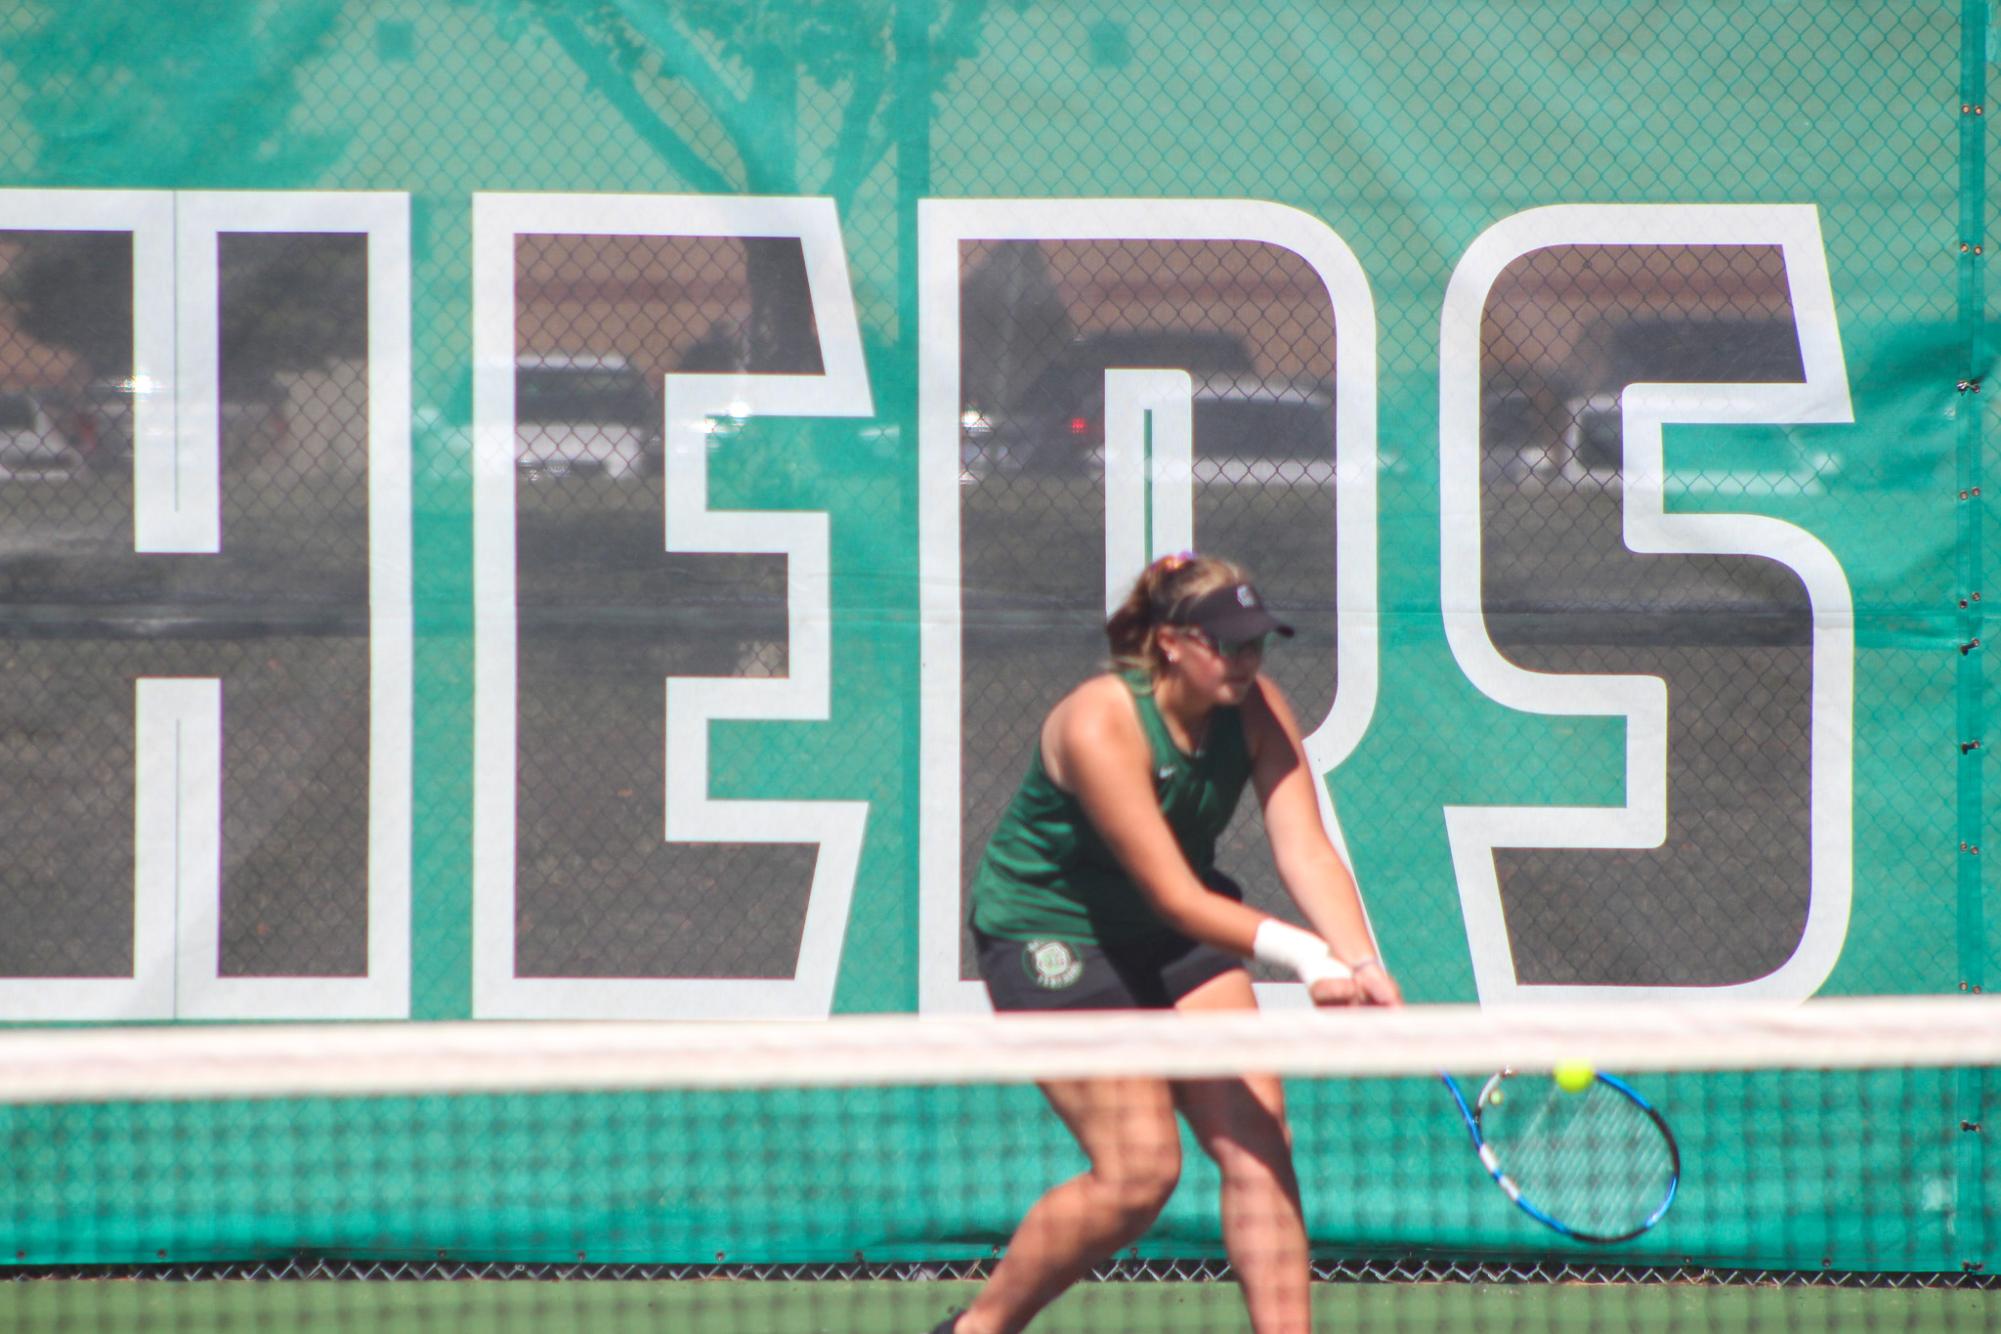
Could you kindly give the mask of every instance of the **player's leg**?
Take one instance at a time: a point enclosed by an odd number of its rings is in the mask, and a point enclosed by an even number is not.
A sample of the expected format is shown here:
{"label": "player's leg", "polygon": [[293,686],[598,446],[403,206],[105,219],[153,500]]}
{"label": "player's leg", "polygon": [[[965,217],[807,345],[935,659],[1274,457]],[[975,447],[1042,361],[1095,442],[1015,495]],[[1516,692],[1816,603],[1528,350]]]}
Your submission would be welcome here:
{"label": "player's leg", "polygon": [[[1310,1328],[1309,1258],[1281,1083],[1275,1076],[1252,1075],[1236,1079],[1175,1082],[1174,1095],[1199,1144],[1217,1162],[1222,1174],[1222,1220],[1227,1254],[1240,1281],[1255,1334],[1302,1334]],[[1179,1010],[1229,1010],[1255,1008],[1255,997],[1247,972],[1237,967],[1206,982],[1175,1002]]]}
{"label": "player's leg", "polygon": [[1140,1236],[1152,1223],[1172,1192],[1180,1169],[1180,1144],[1172,1096],[1164,1080],[1122,1079],[1044,1083],[1042,1089],[1084,1150],[1090,1166],[1086,1172],[1047,1191],[1018,1226],[999,1265],[956,1326],[958,1334],[1013,1334],[1099,1261]]}

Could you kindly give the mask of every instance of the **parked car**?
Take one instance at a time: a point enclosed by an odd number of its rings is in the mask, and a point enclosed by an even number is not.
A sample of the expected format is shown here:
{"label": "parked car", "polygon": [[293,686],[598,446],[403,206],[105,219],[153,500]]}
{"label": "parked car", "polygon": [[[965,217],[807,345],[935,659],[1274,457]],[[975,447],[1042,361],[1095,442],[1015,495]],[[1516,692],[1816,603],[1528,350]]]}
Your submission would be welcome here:
{"label": "parked car", "polygon": [[[64,430],[94,470],[102,471],[128,465],[134,449],[135,397],[140,394],[165,394],[169,390],[132,377],[107,377],[93,380],[80,391],[63,397],[60,414]],[[243,383],[225,383],[217,404],[222,445],[232,458],[277,454],[291,439],[291,404],[286,388],[273,378]]]}
{"label": "parked car", "polygon": [[63,479],[83,473],[86,464],[81,452],[56,422],[40,397],[24,391],[0,391],[0,480]]}
{"label": "parked car", "polygon": [[1105,372],[1109,369],[1175,368],[1189,372],[1193,382],[1194,480],[1201,485],[1325,484],[1333,479],[1333,395],[1318,381],[1262,375],[1241,337],[1221,330],[1167,330],[1099,331],[1074,338],[1005,412],[970,409],[962,416],[962,481],[994,472],[1101,473],[1103,465]]}
{"label": "parked car", "polygon": [[93,380],[76,396],[75,405],[77,425],[72,434],[75,442],[85,453],[95,468],[130,460],[133,451],[135,411],[133,398],[142,386],[132,377],[106,377]]}
{"label": "parked car", "polygon": [[[1794,430],[1764,427],[1780,431],[1778,437],[1740,438],[1728,444],[1717,443],[1715,430],[1698,467],[1672,467],[1664,481],[1672,494],[1783,497],[1820,495],[1840,469],[1840,461],[1828,449],[1805,447]],[[1598,394],[1569,400],[1564,407],[1570,419],[1563,433],[1561,453],[1544,464],[1546,472],[1552,462],[1566,483],[1607,488],[1620,484],[1624,454],[1622,402],[1621,394]]]}
{"label": "parked car", "polygon": [[623,357],[615,354],[546,354],[521,356],[516,363],[516,465],[525,477],[600,476],[617,479],[638,478],[658,470],[662,445],[662,409],[643,375]]}
{"label": "parked car", "polygon": [[[1570,392],[1563,398],[1559,438],[1526,439],[1517,450],[1510,476],[1595,489],[1618,485],[1624,458],[1622,402],[1625,386],[1636,383],[1799,383],[1803,373],[1796,332],[1790,322],[1760,319],[1652,319],[1627,320],[1606,330],[1570,381]],[[1667,486],[1676,493],[1782,497],[1820,494],[1839,469],[1839,460],[1824,448],[1809,448],[1795,430],[1755,427],[1749,432],[1712,432],[1699,457],[1671,470]]]}

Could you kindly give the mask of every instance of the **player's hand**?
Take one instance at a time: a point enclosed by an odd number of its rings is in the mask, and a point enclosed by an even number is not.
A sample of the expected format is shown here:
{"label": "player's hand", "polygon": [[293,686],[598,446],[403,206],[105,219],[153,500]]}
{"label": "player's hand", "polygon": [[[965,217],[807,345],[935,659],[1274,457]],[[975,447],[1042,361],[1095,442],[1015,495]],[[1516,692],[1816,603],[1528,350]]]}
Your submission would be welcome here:
{"label": "player's hand", "polygon": [[1312,983],[1309,988],[1309,995],[1314,1004],[1321,1007],[1341,1007],[1352,1006],[1363,1002],[1363,994],[1356,978],[1323,978]]}
{"label": "player's hand", "polygon": [[1400,988],[1393,978],[1381,964],[1372,962],[1364,965],[1354,975],[1352,985],[1358,988],[1360,993],[1356,1003],[1387,1007],[1397,1007],[1403,1003]]}

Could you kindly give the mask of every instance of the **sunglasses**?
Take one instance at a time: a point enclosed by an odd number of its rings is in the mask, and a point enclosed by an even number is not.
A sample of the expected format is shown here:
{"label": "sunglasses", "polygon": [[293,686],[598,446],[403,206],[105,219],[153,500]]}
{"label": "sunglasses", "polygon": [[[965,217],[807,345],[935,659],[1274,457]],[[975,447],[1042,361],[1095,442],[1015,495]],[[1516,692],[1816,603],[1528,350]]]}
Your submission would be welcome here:
{"label": "sunglasses", "polygon": [[1196,627],[1191,627],[1185,632],[1224,659],[1234,659],[1244,656],[1263,656],[1267,649],[1271,638],[1270,634],[1266,633],[1242,640],[1220,639]]}

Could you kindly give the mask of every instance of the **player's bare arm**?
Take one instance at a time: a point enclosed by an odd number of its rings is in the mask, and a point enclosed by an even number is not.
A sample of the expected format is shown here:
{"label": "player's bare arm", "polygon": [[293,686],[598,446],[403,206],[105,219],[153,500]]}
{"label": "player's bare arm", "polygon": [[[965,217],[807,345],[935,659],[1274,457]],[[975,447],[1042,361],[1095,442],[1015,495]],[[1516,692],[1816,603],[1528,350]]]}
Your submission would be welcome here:
{"label": "player's bare arm", "polygon": [[[1334,957],[1352,965],[1375,960],[1376,952],[1352,874],[1326,835],[1314,786],[1318,779],[1307,762],[1297,721],[1279,686],[1261,673],[1243,708],[1247,742],[1252,753],[1252,783],[1260,801],[1268,840],[1280,878],[1308,921],[1327,943]],[[1379,960],[1359,971],[1356,980],[1369,1002],[1399,1004],[1401,992]]]}

